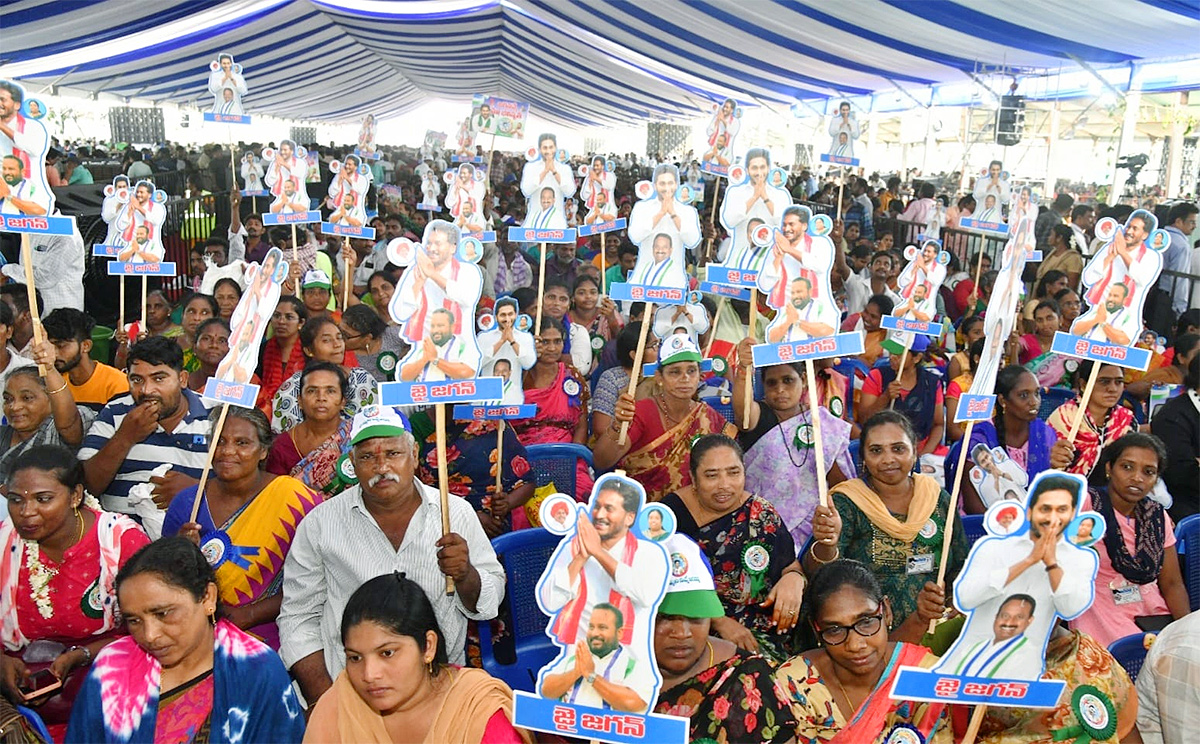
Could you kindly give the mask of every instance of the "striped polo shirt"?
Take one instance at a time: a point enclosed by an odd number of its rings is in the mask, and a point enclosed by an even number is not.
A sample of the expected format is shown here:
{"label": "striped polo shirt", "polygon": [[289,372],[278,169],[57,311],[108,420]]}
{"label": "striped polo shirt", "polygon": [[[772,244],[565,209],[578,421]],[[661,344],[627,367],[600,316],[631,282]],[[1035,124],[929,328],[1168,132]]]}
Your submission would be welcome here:
{"label": "striped polo shirt", "polygon": [[[132,447],[104,494],[97,494],[106,510],[129,514],[134,511],[128,505],[128,494],[133,485],[148,482],[153,468],[169,462],[173,469],[198,480],[206,460],[210,427],[207,409],[198,394],[184,387],[181,394],[188,410],[172,432],[167,432],[159,425],[153,433]],[[81,461],[89,459],[105,446],[121,425],[124,418],[135,405],[131,394],[125,394],[110,401],[101,411],[89,430],[78,455]]]}

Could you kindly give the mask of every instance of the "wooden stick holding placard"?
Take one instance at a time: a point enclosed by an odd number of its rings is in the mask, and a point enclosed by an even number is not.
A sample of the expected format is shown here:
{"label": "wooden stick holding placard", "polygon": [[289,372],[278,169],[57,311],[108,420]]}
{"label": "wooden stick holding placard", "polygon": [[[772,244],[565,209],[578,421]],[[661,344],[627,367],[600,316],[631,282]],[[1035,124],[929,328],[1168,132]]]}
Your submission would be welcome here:
{"label": "wooden stick holding placard", "polygon": [[292,261],[294,265],[298,265],[297,231],[295,223],[291,223],[292,254]]}
{"label": "wooden stick holding placard", "polygon": [[961,744],[974,744],[976,739],[988,706],[986,705],[976,705],[969,721],[967,729],[962,740]]}
{"label": "wooden stick holding placard", "polygon": [[[635,396],[642,365],[642,360],[645,350],[648,332],[652,324],[653,310],[653,302],[645,302],[644,318],[647,318],[642,323],[639,339],[627,391],[630,396]],[[622,422],[617,444],[624,446],[627,441],[629,422]]]}
{"label": "wooden stick holding placard", "polygon": [[503,459],[503,451],[504,435],[506,427],[506,421],[499,418],[497,430],[497,439],[496,460],[497,466],[494,498],[499,495],[502,491]]}
{"label": "wooden stick holding placard", "polygon": [[534,329],[534,333],[535,339],[540,337],[541,330],[542,310],[544,302],[545,271],[546,269],[546,243],[540,243],[540,249],[538,283],[538,301]]}
{"label": "wooden stick holding placard", "polygon": [[[1087,406],[1094,389],[1099,373],[1101,366],[1101,362],[1097,361],[1093,361],[1092,369],[1078,405],[1078,409],[1072,423],[1067,440],[1073,446],[1078,433],[1086,414]],[[1102,447],[1104,442],[1099,442]]]}
{"label": "wooden stick holding placard", "polygon": [[[449,535],[451,531],[449,509],[447,449],[446,420],[445,403],[439,403],[435,405],[436,413],[436,454],[438,462],[438,473],[442,531],[442,537]],[[445,594],[450,597],[455,591],[455,583],[453,577],[445,576]]]}
{"label": "wooden stick holding placard", "polygon": [[[748,431],[751,427],[750,423],[754,389],[753,378],[753,366],[744,368],[749,372],[750,376],[744,387],[744,412],[742,429]],[[757,324],[758,288],[753,286],[751,292],[748,335],[751,339],[755,339],[755,331]]]}
{"label": "wooden stick holding placard", "polygon": [[[33,320],[32,324],[34,340],[36,344],[40,345],[44,337],[37,300],[33,263],[33,254],[30,233],[21,233],[21,256],[25,277],[30,316]],[[46,366],[38,364],[39,374],[44,378],[47,373]]]}
{"label": "wooden stick holding placard", "polygon": [[[352,258],[347,258],[345,262],[346,266],[343,281],[343,300],[342,307],[343,313],[349,305],[349,299],[352,283],[353,285],[353,272],[354,262]],[[351,246],[349,236],[344,236],[344,246],[349,249]]]}
{"label": "wooden stick holding placard", "polygon": [[123,273],[119,278],[119,309],[118,330],[124,330],[125,326],[125,305],[126,299],[125,276]]}
{"label": "wooden stick holding placard", "polygon": [[601,232],[600,235],[600,262],[601,284],[601,294],[605,296],[607,292],[606,285],[606,261],[605,252],[606,248],[605,241],[605,233]]}
{"label": "wooden stick holding placard", "polygon": [[[975,420],[969,420],[966,425],[961,443],[957,469],[952,487],[943,534],[941,557],[936,584],[941,586],[945,579],[952,539],[954,526],[953,516],[958,513],[958,505],[963,477],[966,467],[967,454],[970,449],[969,445]],[[936,618],[929,623],[929,633],[933,633],[938,622]]]}
{"label": "wooden stick holding placard", "polygon": [[196,522],[202,496],[204,492],[212,465],[220,435],[230,407],[230,403],[223,403],[221,410],[212,433],[207,456],[197,487],[195,498],[193,502],[189,522]]}
{"label": "wooden stick holding placard", "polygon": [[700,257],[699,262],[702,267],[711,257],[712,247],[715,235],[715,223],[717,208],[717,204],[722,180],[717,176],[714,188],[714,193],[712,205],[710,212],[710,235],[706,243],[705,249]]}
{"label": "wooden stick holding placard", "polygon": [[820,505],[827,507],[829,502],[827,475],[822,444],[821,428],[819,412],[819,397],[817,389],[815,367],[814,361],[810,359],[804,362],[806,370],[806,379],[808,391],[810,419],[811,421],[815,462],[817,473]]}
{"label": "wooden stick holding placard", "polygon": [[[148,334],[147,303],[148,305],[148,279],[144,274],[141,278],[142,282],[141,293],[141,310],[139,334],[144,333]],[[136,344],[136,338],[130,342]]]}
{"label": "wooden stick holding placard", "polygon": [[845,179],[845,170],[843,169],[840,173],[836,213],[836,220],[840,221],[842,217],[842,201]]}
{"label": "wooden stick holding placard", "polygon": [[[896,373],[896,381],[898,382],[903,375],[905,366],[908,358],[910,349],[908,344],[906,344],[900,360],[899,370]],[[889,404],[889,409],[895,409],[896,400],[894,397]]]}

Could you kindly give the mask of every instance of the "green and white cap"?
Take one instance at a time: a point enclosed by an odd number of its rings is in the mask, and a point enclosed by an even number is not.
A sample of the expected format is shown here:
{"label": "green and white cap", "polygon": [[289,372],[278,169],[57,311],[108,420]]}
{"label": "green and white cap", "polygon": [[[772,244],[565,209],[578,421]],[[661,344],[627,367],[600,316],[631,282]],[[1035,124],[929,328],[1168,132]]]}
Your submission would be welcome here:
{"label": "green and white cap", "polygon": [[354,445],[371,438],[400,436],[406,432],[411,432],[411,427],[405,416],[392,406],[369,405],[357,412],[353,419],[350,444]]}
{"label": "green and white cap", "polygon": [[329,276],[323,270],[317,269],[311,269],[305,273],[302,282],[302,289],[317,288],[332,289],[332,283]]}
{"label": "green and white cap", "polygon": [[696,543],[685,535],[674,533],[664,544],[669,556],[670,570],[666,592],[658,610],[659,614],[677,615],[692,618],[713,618],[725,616],[725,611],[716,592],[712,569],[706,557]]}

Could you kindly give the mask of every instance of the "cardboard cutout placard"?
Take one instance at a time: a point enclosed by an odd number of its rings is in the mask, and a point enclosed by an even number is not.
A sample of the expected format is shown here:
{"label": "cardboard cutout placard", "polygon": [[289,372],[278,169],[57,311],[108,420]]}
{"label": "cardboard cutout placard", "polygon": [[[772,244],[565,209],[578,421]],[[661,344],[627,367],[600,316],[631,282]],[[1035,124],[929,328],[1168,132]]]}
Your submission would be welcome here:
{"label": "cardboard cutout placard", "polygon": [[451,162],[483,162],[483,157],[475,155],[475,143],[477,132],[471,128],[471,119],[468,115],[458,126],[455,138],[458,148],[451,157]]}
{"label": "cardboard cutout placard", "polygon": [[628,238],[638,246],[638,257],[627,283],[612,285],[610,292],[613,300],[650,301],[661,304],[684,304],[688,287],[685,251],[698,245],[702,237],[697,209],[680,200],[677,168],[670,164],[661,164],[654,169],[652,182],[641,181],[634,188],[640,200],[633,206],[628,222]]}
{"label": "cardboard cutout placard", "polygon": [[960,226],[964,228],[1003,233],[1007,232],[1009,224],[1015,224],[1015,221],[1005,217],[1004,210],[1010,203],[1012,191],[1009,181],[1009,173],[1003,169],[1003,164],[999,160],[990,162],[988,169],[979,174],[975,182],[972,194],[976,201],[976,207],[971,216],[960,220]]}
{"label": "cardboard cutout placard", "polygon": [[419,154],[422,161],[431,160],[437,155],[441,153],[444,148],[448,138],[446,133],[429,129],[426,131]]}
{"label": "cardboard cutout placard", "polygon": [[366,159],[379,159],[379,155],[376,149],[376,122],[373,114],[367,114],[362,123],[358,136],[358,144],[355,150],[355,154]]}
{"label": "cardboard cutout placard", "polygon": [[1024,502],[1027,496],[1028,476],[1025,470],[1009,457],[1004,447],[988,448],[985,443],[979,442],[971,449],[970,456],[974,465],[969,472],[969,477],[977,493],[985,506],[990,506],[1000,501]]}
{"label": "cardboard cutout placard", "polygon": [[625,218],[618,218],[617,213],[615,162],[596,155],[591,158],[589,165],[580,167],[580,175],[583,179],[579,189],[579,199],[587,211],[582,224],[577,227],[579,236],[588,236],[625,229],[627,222]]}
{"label": "cardboard cutout placard", "polygon": [[165,247],[162,242],[161,230],[166,218],[166,192],[155,188],[153,181],[140,180],[135,183],[127,201],[118,210],[115,216],[115,229],[114,244],[119,245],[118,261],[145,264],[159,264],[165,256]]}
{"label": "cardboard cutout placard", "polygon": [[859,164],[859,160],[855,155],[854,147],[861,130],[849,101],[842,101],[839,105],[837,114],[830,117],[828,131],[831,138],[829,150],[821,155],[820,160],[841,165],[848,165],[855,166]]}
{"label": "cardboard cutout placard", "polygon": [[725,99],[721,104],[712,103],[710,119],[706,127],[706,147],[702,157],[701,168],[705,172],[724,177],[732,163],[736,136],[740,129],[743,110],[733,99]]}
{"label": "cardboard cutout placard", "polygon": [[[290,215],[306,215],[304,221],[308,221],[310,201],[305,192],[303,181],[298,176],[291,176],[282,181],[282,191],[274,197],[267,210],[268,214],[264,215],[264,224],[277,224],[294,221],[299,218],[289,218]],[[314,210],[310,210],[318,215],[316,221],[320,221],[320,214]],[[277,218],[268,222],[267,218],[273,216]]]}
{"label": "cardboard cutout placard", "polygon": [[[668,509],[659,504],[647,507],[644,488],[635,481],[615,473],[598,479],[586,508],[561,493],[546,499],[541,506],[542,525],[553,533],[563,536],[538,583],[538,606],[552,618],[546,633],[560,649],[557,658],[539,671],[535,696],[516,692],[513,724],[527,728],[606,742],[683,742],[687,734],[686,719],[650,714],[663,681],[653,654],[652,635],[655,616],[673,569],[667,551],[657,537],[668,536],[676,521]],[[614,575],[604,568],[599,557],[619,563]],[[650,537],[652,516],[659,534]],[[594,684],[601,678],[608,684]]]}
{"label": "cardboard cutout placard", "polygon": [[431,168],[426,170],[421,179],[421,197],[420,201],[417,205],[417,209],[421,211],[437,212],[441,212],[441,206],[439,200],[441,193],[441,183],[438,174]]}
{"label": "cardboard cutout placard", "polygon": [[383,405],[407,405],[444,402],[478,402],[499,401],[502,396],[502,381],[496,377],[479,378],[482,357],[475,333],[474,311],[482,291],[483,273],[476,264],[482,256],[482,246],[473,238],[463,239],[457,226],[443,220],[433,220],[426,227],[422,243],[415,245],[405,238],[394,240],[388,248],[389,261],[395,263],[412,256],[391,299],[388,312],[402,325],[401,334],[412,347],[398,365],[397,382],[380,385]]}
{"label": "cardboard cutout placard", "polygon": [[54,214],[55,198],[46,181],[45,159],[50,147],[50,134],[45,123],[45,117],[48,112],[44,104],[28,96],[23,86],[8,80],[0,80],[0,173],[0,214],[46,217]]}
{"label": "cardboard cutout placard", "polygon": [[1132,213],[1122,227],[1112,218],[1101,219],[1096,226],[1096,235],[1107,242],[1084,267],[1081,278],[1086,290],[1083,295],[1090,309],[1073,321],[1070,334],[1056,333],[1052,351],[1134,369],[1146,370],[1152,350],[1138,346],[1143,327],[1143,308],[1149,291],[1156,283],[1163,266],[1162,252],[1170,242],[1165,230],[1158,229],[1156,217],[1147,210],[1139,209]]}
{"label": "cardboard cutout placard", "polygon": [[259,359],[259,350],[280,295],[282,282],[287,278],[289,267],[280,248],[270,248],[261,265],[253,262],[247,266],[245,274],[247,283],[242,297],[232,314],[230,324],[229,351],[219,364],[214,375],[206,382],[203,397],[214,403],[227,403],[248,408],[254,407],[260,386],[250,383]]}
{"label": "cardboard cutout placard", "polygon": [[939,240],[923,240],[920,247],[908,245],[904,254],[910,261],[898,276],[898,285],[901,302],[896,305],[892,313],[881,320],[882,327],[905,333],[918,333],[930,336],[940,336],[943,327],[934,320],[937,313],[936,301],[940,288],[946,277],[946,269],[951,255],[943,249]]}
{"label": "cardboard cutout placard", "polygon": [[766,330],[766,343],[755,345],[753,351],[755,367],[782,363],[862,353],[862,333],[838,333],[840,314],[834,301],[830,278],[835,252],[831,238],[832,221],[828,215],[814,215],[807,207],[794,205],[784,210],[781,229],[773,231],[773,243],[770,256],[757,276],[757,289],[767,295],[767,304],[778,311]]}
{"label": "cardboard cutout placard", "polygon": [[566,150],[558,149],[556,135],[548,133],[539,135],[537,147],[526,151],[527,162],[523,168],[520,187],[527,200],[526,217],[523,227],[551,230],[567,228],[564,206],[564,199],[576,193],[576,184],[569,163],[569,156]]}
{"label": "cardboard cutout placard", "polygon": [[995,379],[1004,361],[1005,343],[1012,333],[1019,311],[1023,285],[1021,278],[1026,261],[1034,244],[1034,226],[1037,210],[1032,194],[1026,189],[1025,199],[1032,208],[1015,210],[1016,217],[996,267],[998,274],[988,301],[988,311],[984,316],[985,346],[971,386],[961,397],[955,416],[955,421],[991,420],[995,399]]}
{"label": "cardboard cutout placard", "polygon": [[503,382],[503,390],[499,403],[504,406],[520,406],[524,404],[523,380],[524,371],[533,367],[537,358],[534,338],[531,332],[532,321],[528,316],[519,314],[516,301],[508,297],[497,300],[492,314],[484,314],[479,317],[478,323],[480,331],[478,341],[482,358],[481,375],[499,377]]}
{"label": "cardboard cutout placard", "polygon": [[471,130],[475,132],[520,139],[524,137],[529,107],[529,103],[478,94],[474,94],[471,115],[468,121]]}
{"label": "cardboard cutout placard", "polygon": [[213,102],[210,110],[203,115],[204,121],[237,124],[250,124],[250,117],[245,114],[243,107],[243,98],[248,92],[241,65],[234,62],[233,55],[226,53],[222,53],[209,65],[208,90],[213,96]]}
{"label": "cardboard cutout placard", "polygon": [[720,212],[720,220],[730,237],[731,247],[723,263],[709,264],[707,277],[710,282],[739,286],[753,287],[771,252],[769,244],[761,238],[756,242],[753,232],[763,226],[770,228],[766,234],[781,226],[785,210],[793,204],[792,196],[781,184],[787,183],[781,169],[772,167],[770,152],[765,148],[751,148],[746,153],[742,164],[729,169],[729,183]]}
{"label": "cardboard cutout placard", "polygon": [[456,222],[463,214],[482,214],[483,203],[486,193],[486,173],[484,169],[470,163],[461,163],[456,167],[444,173],[442,177],[446,185],[445,207]]}
{"label": "cardboard cutout placard", "polygon": [[329,166],[334,175],[329,187],[326,203],[332,211],[326,222],[322,223],[322,231],[328,234],[369,239],[375,239],[375,229],[367,226],[366,197],[372,178],[371,169],[357,155],[351,154],[346,157],[344,162],[332,161]]}
{"label": "cardboard cutout placard", "polygon": [[[658,339],[664,339],[672,335],[681,333],[687,335],[693,343],[699,345],[699,337],[709,330],[710,324],[710,319],[706,308],[698,302],[691,302],[683,305],[669,305],[657,308],[654,313],[652,330]],[[694,297],[690,299],[699,299]]]}
{"label": "cardboard cutout placard", "polygon": [[261,163],[252,151],[248,151],[241,157],[240,174],[243,180],[244,188],[240,191],[241,195],[250,197],[265,196],[269,194],[264,181],[264,171]]}
{"label": "cardboard cutout placard", "polygon": [[1093,604],[1098,556],[1079,543],[1091,544],[1103,534],[1104,519],[1097,512],[1083,510],[1088,489],[1082,476],[1047,470],[1034,479],[1023,514],[1024,523],[1013,530],[1016,505],[1006,501],[992,506],[984,520],[990,534],[975,543],[954,586],[954,605],[968,618],[957,640],[933,669],[902,668],[890,693],[893,698],[1034,708],[1055,708],[1066,685],[1062,680],[1042,680],[1046,646],[1058,618],[1069,620],[1079,616]]}
{"label": "cardboard cutout placard", "polygon": [[307,190],[307,174],[309,154],[305,148],[288,139],[282,139],[278,148],[267,147],[262,150],[262,162],[266,164],[265,183],[272,196],[277,200],[285,193],[285,184],[290,182],[294,188],[294,195],[291,200],[303,204],[306,211],[311,202]]}
{"label": "cardboard cutout placard", "polygon": [[103,198],[101,208],[101,218],[107,225],[107,231],[103,243],[93,245],[93,256],[103,256],[116,257],[123,246],[119,241],[120,235],[117,225],[117,218],[121,210],[126,208],[131,197],[130,188],[130,180],[127,175],[121,174],[114,177],[112,183],[105,186],[103,190]]}

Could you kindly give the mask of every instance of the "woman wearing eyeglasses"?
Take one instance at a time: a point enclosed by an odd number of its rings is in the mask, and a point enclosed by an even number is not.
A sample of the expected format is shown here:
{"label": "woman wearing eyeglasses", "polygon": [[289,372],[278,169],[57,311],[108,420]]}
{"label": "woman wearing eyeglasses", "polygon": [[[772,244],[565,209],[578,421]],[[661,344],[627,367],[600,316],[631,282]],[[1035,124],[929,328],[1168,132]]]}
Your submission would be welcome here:
{"label": "woman wearing eyeglasses", "polygon": [[[1087,410],[1074,442],[1074,461],[1064,470],[1090,478],[1105,447],[1132,431],[1136,431],[1136,424],[1131,410],[1119,404],[1125,388],[1124,370],[1116,365],[1101,364],[1094,388],[1087,404]],[[1079,408],[1079,399],[1062,404],[1052,412],[1047,422],[1057,433],[1060,439],[1067,439]],[[1094,362],[1084,359],[1079,365],[1075,378],[1077,389],[1082,389],[1090,378]]]}
{"label": "woman wearing eyeglasses", "polygon": [[[549,316],[543,316],[541,330],[536,340],[537,361],[524,375],[523,386],[526,404],[537,404],[537,413],[534,418],[515,421],[513,427],[521,443],[526,446],[547,443],[574,443],[586,445],[588,423],[586,414],[588,397],[587,382],[576,368],[561,360],[565,335],[563,323]],[[582,502],[590,495],[593,481],[586,463],[581,460],[577,463],[576,496]]]}
{"label": "woman wearing eyeglasses", "polygon": [[793,658],[775,670],[775,680],[785,703],[789,704],[797,721],[796,740],[800,742],[852,742],[859,744],[888,741],[892,733],[900,727],[915,729],[923,741],[933,744],[949,744],[953,739],[943,704],[890,699],[889,693],[899,668],[907,666],[931,667],[938,659],[922,646],[889,641],[887,630],[893,619],[891,604],[869,567],[853,560],[834,560],[817,570],[806,592],[801,617],[813,629],[821,647]]}

